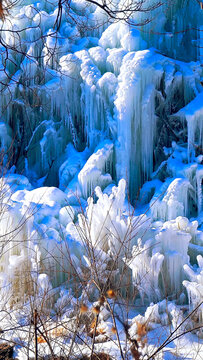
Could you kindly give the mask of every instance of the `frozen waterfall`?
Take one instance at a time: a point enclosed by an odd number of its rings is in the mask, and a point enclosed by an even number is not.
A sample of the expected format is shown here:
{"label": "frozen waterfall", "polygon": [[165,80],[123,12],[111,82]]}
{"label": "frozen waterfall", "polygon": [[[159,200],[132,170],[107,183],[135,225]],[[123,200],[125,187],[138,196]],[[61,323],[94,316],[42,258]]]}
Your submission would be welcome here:
{"label": "frozen waterfall", "polygon": [[[82,296],[95,300],[98,293],[111,288],[113,282],[120,286],[123,298],[132,297],[136,306],[150,306],[143,317],[153,308],[155,320],[165,325],[176,320],[177,307],[184,306],[192,312],[202,299],[203,247],[203,86],[202,32],[203,15],[196,1],[174,0],[170,7],[168,2],[148,15],[151,20],[146,25],[134,28],[129,24],[110,20],[102,10],[84,0],[72,0],[68,17],[63,7],[60,27],[55,31],[54,25],[57,19],[57,2],[25,0],[11,9],[11,13],[1,24],[1,38],[9,47],[1,45],[0,106],[0,172],[0,235],[1,239],[0,284],[5,290],[0,291],[0,303],[7,290],[11,296],[7,306],[14,307],[21,301],[27,303],[36,291],[43,298],[43,291],[52,294],[55,302],[60,292],[69,291],[78,299]],[[191,320],[191,324],[200,324],[203,318],[201,306],[196,318]],[[135,22],[143,22],[147,14],[135,12],[134,17]],[[163,306],[170,301],[171,317],[164,315]],[[84,283],[90,294],[89,298],[83,288]],[[153,1],[147,0],[145,4],[152,5]],[[123,1],[118,1],[118,9]],[[95,290],[96,279],[99,284]]]}

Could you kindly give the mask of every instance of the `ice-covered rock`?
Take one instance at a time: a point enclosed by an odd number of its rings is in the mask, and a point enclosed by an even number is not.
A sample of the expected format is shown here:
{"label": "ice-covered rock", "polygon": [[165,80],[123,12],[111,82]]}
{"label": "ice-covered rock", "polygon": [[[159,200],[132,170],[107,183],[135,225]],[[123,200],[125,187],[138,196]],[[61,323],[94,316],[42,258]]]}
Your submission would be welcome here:
{"label": "ice-covered rock", "polygon": [[82,195],[86,198],[92,194],[96,186],[99,185],[103,189],[112,182],[112,178],[111,173],[112,175],[113,157],[113,143],[109,141],[106,141],[100,144],[99,144],[95,151],[89,158],[84,166],[78,175],[78,180],[82,191]]}

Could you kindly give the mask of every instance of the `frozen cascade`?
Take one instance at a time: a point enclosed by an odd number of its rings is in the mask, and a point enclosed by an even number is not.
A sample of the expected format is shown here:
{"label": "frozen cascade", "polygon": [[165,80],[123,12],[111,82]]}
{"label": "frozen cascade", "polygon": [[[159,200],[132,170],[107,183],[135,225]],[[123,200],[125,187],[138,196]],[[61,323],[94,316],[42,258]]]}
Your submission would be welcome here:
{"label": "frozen cascade", "polygon": [[78,181],[82,191],[82,195],[86,198],[92,194],[96,186],[99,185],[103,189],[109,185],[112,181],[111,175],[113,171],[113,144],[109,141],[105,141],[107,142],[102,143],[96,148],[94,153],[90,157],[78,175]]}
{"label": "frozen cascade", "polygon": [[[195,272],[189,265],[184,265],[184,269],[186,273],[189,278],[189,281],[184,279],[183,284],[186,288],[188,295],[191,310],[196,308],[202,301],[203,295],[203,257],[200,255],[197,256],[198,267]],[[203,320],[203,305],[201,305],[197,311],[199,323],[201,324]]]}
{"label": "frozen cascade", "polygon": [[[91,196],[88,200],[88,206],[86,209],[86,214],[78,214],[78,223],[77,225],[81,231],[76,231],[75,226],[70,223],[66,228],[72,236],[81,241],[80,236],[85,244],[88,238],[94,247],[113,255],[114,257],[118,252],[124,255],[128,255],[128,251],[130,251],[132,245],[136,243],[140,233],[147,231],[147,230],[150,225],[150,221],[145,214],[138,216],[128,216],[129,214],[128,206],[125,202],[126,183],[124,179],[119,181],[118,187],[112,187],[109,197],[106,193],[102,193],[100,186],[95,188],[95,194],[98,199],[95,204]],[[127,246],[123,246],[126,242]]]}
{"label": "frozen cascade", "polygon": [[1,272],[0,276],[1,282],[1,287],[5,288],[2,292],[7,291],[6,298],[8,299],[8,303],[11,305],[20,301],[25,301],[27,296],[31,295],[32,287],[30,279],[32,266],[32,259],[34,256],[34,245],[32,240],[33,234],[33,222],[34,218],[31,212],[23,212],[20,208],[20,206],[8,205],[9,202],[8,195],[10,189],[10,198],[12,191],[12,184],[14,191],[21,188],[28,187],[30,186],[29,182],[25,182],[23,176],[20,183],[20,176],[12,176],[11,174],[10,184],[4,184],[3,187],[7,187],[6,195],[1,201],[0,235],[2,240],[0,252],[1,252],[0,266]]}
{"label": "frozen cascade", "polygon": [[6,154],[7,148],[8,150],[11,145],[12,141],[12,131],[10,127],[6,124],[4,122],[0,122],[0,146],[1,158],[0,163],[1,167],[7,166],[6,165],[7,161],[9,160],[7,155]]}
{"label": "frozen cascade", "polygon": [[[131,198],[135,198],[140,187],[150,176],[156,164],[153,155],[163,114],[173,108],[176,94],[184,94],[183,106],[200,92],[201,85],[197,83],[200,78],[200,69],[196,63],[182,63],[158,54],[156,50],[143,50],[148,47],[144,33],[130,27],[126,24],[115,23],[107,25],[100,38],[95,37],[95,30],[85,38],[81,37],[80,29],[62,14],[61,29],[52,37],[52,28],[58,12],[53,5],[44,4],[20,7],[15,26],[26,29],[26,24],[35,26],[32,34],[29,28],[21,34],[30,40],[26,50],[28,55],[16,70],[13,79],[18,79],[19,85],[13,81],[10,89],[16,101],[7,107],[5,121],[18,136],[15,142],[17,170],[22,172],[24,165],[24,156],[27,157],[28,170],[27,174],[36,185],[36,178],[44,178],[45,184],[51,184],[51,179],[56,178],[59,167],[66,160],[65,149],[70,140],[78,151],[82,151],[87,145],[93,153],[97,144],[105,138],[110,138],[115,144],[115,159],[113,164],[116,180],[127,176]],[[90,21],[107,20],[94,6],[85,7],[84,1],[79,4],[74,3],[71,15],[83,19],[82,11],[86,11]],[[159,23],[160,31],[168,24],[181,4],[175,2],[171,13],[166,7],[162,19]],[[36,41],[41,30],[46,37],[45,45],[40,39]],[[14,41],[11,32],[5,34],[7,42]],[[1,100],[2,108],[6,103],[6,91]],[[51,124],[50,129],[46,126],[40,126],[45,120]],[[35,95],[34,100],[30,101],[32,90]],[[25,120],[29,116],[31,127]],[[26,135],[26,139],[22,136],[21,128]],[[131,134],[126,132],[132,128]],[[39,55],[43,55],[42,62]],[[10,67],[10,72],[15,72]],[[128,101],[131,95],[132,101]],[[129,125],[125,126],[128,120]],[[157,100],[159,105],[157,110]],[[54,184],[58,184],[57,179]]]}
{"label": "frozen cascade", "polygon": [[201,170],[200,168],[197,172],[196,181],[197,179],[197,191],[198,205],[198,209],[199,215],[203,210],[203,166],[201,166]]}
{"label": "frozen cascade", "polygon": [[[64,89],[64,98],[62,99],[63,103],[62,109],[67,115],[67,109],[71,115],[74,122],[75,126],[77,126],[81,120],[81,113],[79,104],[80,100],[81,92],[80,84],[81,86],[80,69],[81,61],[76,55],[78,54],[77,53],[65,55],[61,57],[59,63],[63,75],[62,80],[61,89]],[[78,107],[74,105],[78,103]],[[66,106],[63,105],[66,104]]]}
{"label": "frozen cascade", "polygon": [[[25,274],[29,271],[40,290],[61,287],[75,287],[71,278],[71,262],[79,274],[90,274],[95,255],[98,261],[99,275],[105,284],[109,268],[119,252],[119,258],[114,269],[116,282],[120,276],[120,271],[127,267],[128,276],[124,281],[132,292],[138,290],[135,302],[147,304],[160,301],[168,295],[169,300],[187,305],[186,291],[188,295],[190,309],[194,309],[202,299],[202,255],[203,159],[202,65],[197,60],[202,51],[193,45],[200,43],[200,35],[194,30],[181,33],[186,27],[198,28],[201,23],[203,12],[199,12],[199,5],[181,0],[175,0],[172,5],[156,10],[157,21],[135,29],[126,24],[116,22],[110,24],[102,11],[84,1],[72,1],[71,20],[63,10],[60,29],[52,36],[54,23],[57,17],[57,1],[41,1],[36,3],[29,0],[13,12],[13,23],[7,20],[2,26],[11,30],[4,33],[3,38],[11,45],[19,45],[20,38],[14,36],[12,31],[17,28],[22,36],[24,53],[28,55],[22,58],[10,48],[7,64],[8,78],[4,71],[0,72],[1,91],[4,83],[9,86],[0,93],[0,151],[6,154],[0,168],[1,174],[5,175],[8,159],[13,166],[8,176],[2,178],[0,184],[0,235],[5,239],[1,246],[0,275],[1,284],[11,291],[13,302],[25,301],[36,290],[29,285]],[[131,201],[136,198],[141,187],[140,196],[135,211],[126,199],[128,194]],[[89,256],[86,249],[90,240],[96,253]],[[198,322],[202,321],[202,307],[198,312]],[[0,66],[2,71],[5,57],[1,48],[2,60]],[[81,24],[93,25],[92,29],[82,28]],[[9,149],[12,143],[14,148],[9,159]],[[140,20],[144,15],[136,14],[135,19]],[[13,173],[24,173],[29,179]]]}
{"label": "frozen cascade", "polygon": [[[155,113],[155,100],[160,96],[160,101],[164,101],[160,120],[162,121],[163,112],[171,108],[176,95],[175,95],[178,88],[183,92],[184,101],[187,102],[193,98],[198,92],[195,83],[190,81],[192,70],[184,64],[178,62],[171,67],[171,60],[158,54],[154,49],[141,51],[133,52],[126,55],[123,60],[120,73],[118,77],[118,88],[116,93],[114,118],[117,120],[117,135],[118,143],[116,146],[116,169],[118,178],[127,176],[129,184],[129,188],[132,198],[136,197],[140,187],[150,176],[153,170],[153,153],[158,136],[157,131],[157,123],[158,119]],[[165,94],[168,94],[165,102],[160,87],[164,87]],[[180,72],[182,80],[180,84]],[[199,76],[197,71],[196,77]],[[131,131],[127,131],[130,127]]]}
{"label": "frozen cascade", "polygon": [[156,248],[159,252],[164,254],[163,270],[162,275],[162,280],[164,291],[169,292],[169,294],[178,294],[182,288],[182,281],[184,280],[185,276],[183,268],[184,264],[189,264],[188,247],[193,235],[196,230],[198,225],[196,221],[189,223],[188,219],[183,217],[178,217],[174,220],[168,221],[164,223],[161,230],[155,237],[157,244]]}
{"label": "frozen cascade", "polygon": [[87,148],[82,152],[77,152],[74,147],[71,143],[69,143],[66,148],[66,159],[64,163],[60,166],[59,171],[59,188],[62,190],[68,191],[68,186],[71,182],[78,174],[85,164],[90,154],[90,152],[88,148]]}
{"label": "frozen cascade", "polygon": [[[87,140],[87,145],[92,149],[106,136],[110,136],[110,131],[108,122],[111,120],[112,107],[111,100],[117,86],[117,80],[113,73],[105,73],[102,77],[100,70],[103,71],[106,57],[106,52],[101,48],[97,47],[89,50],[89,55],[87,51],[82,51],[76,54],[81,60],[81,72],[80,72],[83,82],[81,86],[82,91],[81,96],[81,110],[84,121],[84,134]],[[97,59],[99,52],[101,64],[100,64]],[[95,63],[90,59],[92,58]]]}
{"label": "frozen cascade", "polygon": [[[118,138],[119,144],[116,148],[116,153],[117,163],[116,165],[118,178],[127,177],[129,180],[130,193],[135,196],[139,187],[147,178],[153,169],[153,152],[155,132],[156,125],[154,112],[155,90],[155,86],[159,84],[163,73],[161,66],[153,67],[153,64],[161,58],[153,52],[146,50],[146,51],[127,54],[124,58],[119,77],[119,84],[116,97],[115,104],[116,117],[118,122]],[[147,61],[148,67],[144,68]],[[143,125],[147,122],[147,126]],[[151,60],[154,63],[151,65]],[[126,106],[127,103],[131,105]]]}
{"label": "frozen cascade", "polygon": [[194,152],[195,146],[199,146],[202,150],[203,146],[203,110],[202,106],[203,100],[203,90],[201,93],[196,96],[194,100],[193,100],[176,114],[174,114],[178,116],[184,120],[186,120],[188,129],[188,157],[189,161],[193,159],[194,157]]}
{"label": "frozen cascade", "polygon": [[[52,35],[54,31],[53,29],[49,29],[47,33],[46,43],[42,52],[43,56],[43,60],[45,64],[54,69],[58,68],[58,63],[60,58],[63,54],[68,52],[69,48],[69,41],[70,40],[61,38],[60,36],[61,35],[56,33],[54,37]],[[54,56],[51,55],[55,53],[56,55]]]}
{"label": "frozen cascade", "polygon": [[163,184],[155,194],[152,199],[150,203],[151,208],[151,212],[154,219],[159,220],[163,220],[163,221],[175,219],[178,216],[188,216],[188,205],[190,196],[193,195],[193,187],[187,179],[181,178],[173,179],[168,179],[169,185],[166,190],[166,183]]}
{"label": "frozen cascade", "polygon": [[[176,0],[168,6],[168,1],[163,2],[161,7],[158,8],[149,14],[136,12],[134,16],[135,20],[139,23],[149,18],[153,21],[141,27],[142,34],[143,38],[147,43],[156,48],[162,53],[174,59],[178,59],[189,62],[189,61],[198,59],[200,50],[199,47],[199,39],[201,36],[198,32],[198,28],[201,28],[203,19],[203,15],[200,9],[199,3],[182,0]],[[157,19],[159,20],[154,23],[153,19]],[[150,0],[146,3],[152,5]]]}
{"label": "frozen cascade", "polygon": [[143,304],[146,296],[149,302],[156,301],[161,298],[161,295],[159,287],[159,277],[161,272],[162,266],[164,259],[164,255],[157,252],[150,256],[150,250],[151,246],[150,242],[146,242],[144,246],[142,246],[142,242],[139,238],[137,246],[134,246],[132,250],[132,260],[126,261],[127,265],[132,269],[133,286],[134,285],[136,289],[137,287],[140,294]]}
{"label": "frozen cascade", "polygon": [[84,123],[84,131],[87,138],[88,146],[94,148],[96,144],[100,141],[100,134],[98,130],[104,130],[102,122],[104,120],[103,107],[99,104],[101,104],[101,99],[97,95],[96,88],[96,84],[101,75],[100,71],[97,68],[93,63],[87,52],[83,50],[80,55],[82,60],[81,69],[81,76],[84,81],[84,84],[82,84],[81,107],[83,113]]}
{"label": "frozen cascade", "polygon": [[[24,226],[22,216],[19,210],[3,203],[1,206],[1,237],[3,237],[4,241],[1,246],[1,271],[7,268],[10,256],[16,255],[20,255],[21,251],[26,249],[27,240],[30,235],[30,230],[32,227],[32,221],[31,217],[27,222],[24,218],[25,225]],[[12,234],[12,239],[10,235],[10,234]]]}
{"label": "frozen cascade", "polygon": [[[0,224],[1,231],[0,235],[4,240],[1,246],[0,273],[1,285],[11,292],[11,306],[13,302],[26,301],[27,297],[33,294],[35,281],[31,279],[34,273],[37,276],[44,272],[49,275],[52,284],[56,287],[65,281],[65,274],[72,269],[67,259],[68,248],[75,264],[78,266],[80,262],[79,259],[83,251],[82,245],[72,240],[66,231],[65,227],[67,223],[72,221],[74,218],[64,214],[68,211],[67,202],[67,197],[65,193],[58,189],[53,187],[43,187],[33,190],[28,180],[21,175],[12,174],[0,182],[5,192],[5,197],[1,199],[1,213]],[[33,270],[34,263],[37,268]]]}

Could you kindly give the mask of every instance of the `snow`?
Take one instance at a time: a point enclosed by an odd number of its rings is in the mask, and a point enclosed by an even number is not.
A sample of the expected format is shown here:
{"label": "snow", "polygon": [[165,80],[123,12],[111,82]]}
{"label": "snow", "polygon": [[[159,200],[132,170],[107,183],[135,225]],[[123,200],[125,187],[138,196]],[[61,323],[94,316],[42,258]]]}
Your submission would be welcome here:
{"label": "snow", "polygon": [[[124,22],[110,20],[101,8],[82,0],[72,0],[68,15],[63,8],[60,28],[56,30],[54,26],[58,14],[57,1],[34,2],[25,0],[14,7],[6,20],[1,24],[2,42],[9,45],[8,54],[2,44],[0,63],[1,96],[0,101],[0,236],[1,240],[0,277],[0,304],[9,313],[1,318],[1,327],[27,321],[33,300],[38,307],[45,306],[47,319],[60,307],[61,315],[56,314],[68,327],[69,341],[63,339],[65,351],[69,352],[71,335],[79,318],[77,311],[80,302],[87,302],[89,308],[98,302],[98,294],[112,286],[121,290],[119,301],[109,298],[109,303],[118,314],[116,320],[123,350],[129,351],[123,326],[118,316],[129,316],[123,304],[128,296],[130,311],[129,332],[140,344],[140,352],[146,357],[154,353],[158,347],[157,332],[162,328],[161,342],[170,336],[169,329],[181,325],[175,334],[197,327],[203,322],[203,309],[201,304],[186,324],[180,321],[199,305],[203,296],[203,151],[203,101],[201,44],[202,14],[198,4],[176,0],[170,6],[166,4],[147,15],[152,22],[135,28]],[[199,359],[203,351],[201,343],[202,331],[198,328],[191,334],[185,334],[157,354],[154,358],[166,360],[178,356]],[[107,304],[102,304],[98,327],[109,340],[94,346],[99,351],[106,351],[116,358],[120,358],[116,336],[111,331],[113,324]],[[84,334],[88,318],[93,320],[90,311],[80,329],[80,335],[91,349],[91,343]],[[88,349],[77,339],[73,346],[77,358]],[[135,12],[133,19],[137,24],[146,20],[146,13]],[[146,327],[147,337],[139,338],[140,325]],[[40,353],[50,353],[47,344],[40,344]],[[27,358],[22,347],[17,349],[19,359]],[[16,332],[9,332],[10,339],[16,339]],[[118,9],[122,8],[122,0],[117,2]],[[23,303],[23,314],[18,310]],[[55,324],[56,316],[48,325]],[[51,331],[50,338],[54,341],[55,337]],[[24,342],[29,341],[24,333]]]}
{"label": "snow", "polygon": [[56,188],[52,187],[42,187],[38,189],[35,189],[31,191],[25,195],[25,201],[31,202],[35,202],[37,204],[46,204],[51,205],[55,203],[57,203],[61,205],[63,204],[64,206],[66,203],[66,195],[60,190]]}

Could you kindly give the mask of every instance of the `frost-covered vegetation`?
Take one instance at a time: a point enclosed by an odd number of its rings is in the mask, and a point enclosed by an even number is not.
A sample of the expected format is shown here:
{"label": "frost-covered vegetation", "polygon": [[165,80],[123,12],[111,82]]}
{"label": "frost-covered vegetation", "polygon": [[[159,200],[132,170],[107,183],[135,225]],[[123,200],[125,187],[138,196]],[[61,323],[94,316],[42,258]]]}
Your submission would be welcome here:
{"label": "frost-covered vegetation", "polygon": [[[203,355],[202,335],[203,309],[203,65],[202,59],[203,15],[198,2],[178,0],[165,3],[150,14],[151,22],[136,29],[123,22],[114,22],[98,7],[83,0],[72,0],[68,13],[63,9],[60,27],[56,32],[53,28],[58,14],[57,1],[22,1],[10,9],[1,27],[0,120],[1,177],[0,182],[0,235],[1,239],[0,278],[0,321],[2,340],[14,344],[18,359],[34,358],[34,331],[39,355],[54,354],[74,359],[95,359],[108,354],[113,359],[201,359]],[[134,21],[144,23],[146,13],[134,12]],[[146,0],[146,7],[153,3]]]}

